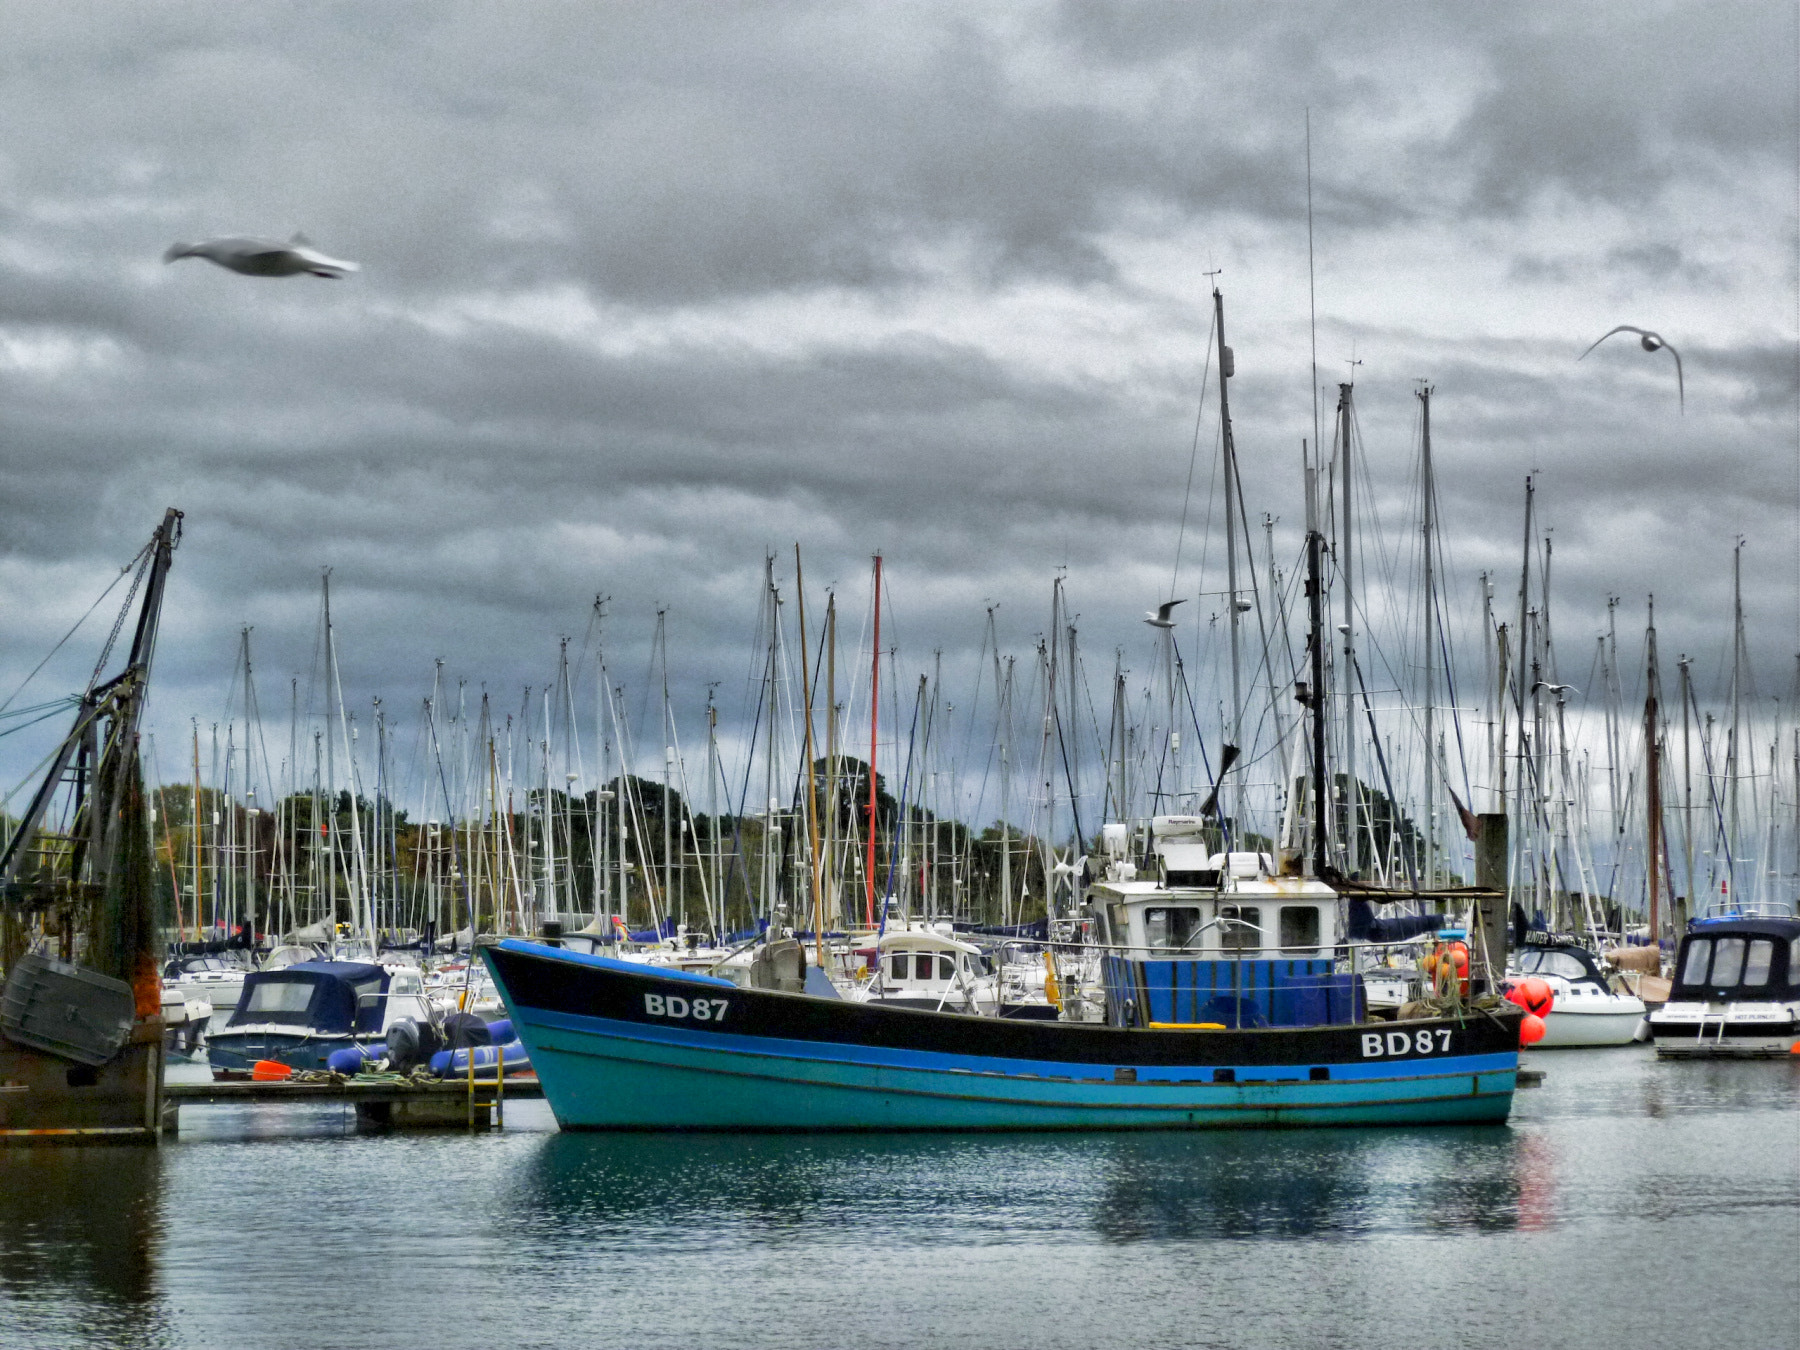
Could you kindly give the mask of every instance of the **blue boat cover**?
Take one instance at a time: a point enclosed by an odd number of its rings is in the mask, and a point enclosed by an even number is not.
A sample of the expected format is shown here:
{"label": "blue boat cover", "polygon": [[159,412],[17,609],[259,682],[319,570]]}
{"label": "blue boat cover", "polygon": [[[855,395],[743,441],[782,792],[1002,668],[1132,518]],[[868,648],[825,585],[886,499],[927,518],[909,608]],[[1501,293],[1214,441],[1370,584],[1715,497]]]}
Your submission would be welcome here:
{"label": "blue boat cover", "polygon": [[1048,940],[1048,920],[1040,919],[1028,923],[1013,925],[986,925],[957,921],[953,924],[955,933],[967,933],[985,936],[993,936],[1040,942]]}
{"label": "blue boat cover", "polygon": [[1438,930],[1445,918],[1437,914],[1403,915],[1378,918],[1369,900],[1360,896],[1350,896],[1348,900],[1346,935],[1350,940],[1380,943],[1400,942]]}
{"label": "blue boat cover", "polygon": [[1325,1026],[1359,1022],[1363,1016],[1361,979],[1355,973],[1334,973],[1331,959],[1136,960],[1110,955],[1103,965],[1109,1024],[1144,1027],[1151,1022],[1187,1024],[1218,1023],[1231,1028]]}
{"label": "blue boat cover", "polygon": [[384,1017],[383,1000],[378,996],[385,993],[389,975],[382,967],[370,963],[319,961],[298,963],[278,970],[252,973],[246,979],[239,1003],[226,1027],[270,1023],[290,1025],[328,1034],[374,1034],[380,1031]]}

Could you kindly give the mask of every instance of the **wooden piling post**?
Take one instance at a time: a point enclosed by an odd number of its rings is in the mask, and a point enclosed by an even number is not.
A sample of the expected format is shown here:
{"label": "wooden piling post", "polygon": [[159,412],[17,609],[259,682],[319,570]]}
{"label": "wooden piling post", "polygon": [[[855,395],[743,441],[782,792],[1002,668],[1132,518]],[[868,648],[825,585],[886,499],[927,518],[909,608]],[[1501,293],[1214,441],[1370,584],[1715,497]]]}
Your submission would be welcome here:
{"label": "wooden piling post", "polygon": [[1477,817],[1475,882],[1478,889],[1488,892],[1476,900],[1478,923],[1471,937],[1475,939],[1472,963],[1489,992],[1497,990],[1505,973],[1508,932],[1508,818],[1505,813],[1483,813]]}

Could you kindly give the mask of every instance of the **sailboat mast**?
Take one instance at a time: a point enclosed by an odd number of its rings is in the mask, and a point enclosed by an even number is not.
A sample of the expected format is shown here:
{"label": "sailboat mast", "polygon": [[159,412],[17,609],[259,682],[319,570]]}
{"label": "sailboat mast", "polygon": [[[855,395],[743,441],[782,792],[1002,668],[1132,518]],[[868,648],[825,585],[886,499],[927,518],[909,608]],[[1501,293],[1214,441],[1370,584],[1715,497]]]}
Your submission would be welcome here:
{"label": "sailboat mast", "polygon": [[1734,906],[1738,898],[1737,861],[1742,852],[1739,822],[1739,789],[1742,737],[1741,712],[1744,642],[1743,612],[1741,593],[1741,562],[1744,540],[1739,536],[1733,552],[1733,653],[1730,698],[1730,724],[1726,760],[1728,878]]}
{"label": "sailboat mast", "polygon": [[1428,886],[1435,886],[1437,874],[1437,844],[1435,798],[1436,757],[1435,714],[1435,660],[1436,656],[1434,571],[1435,489],[1432,460],[1430,410],[1431,386],[1425,384],[1417,392],[1421,407],[1421,478],[1424,614],[1424,676],[1423,719],[1425,744],[1423,810],[1425,829],[1425,878]]}
{"label": "sailboat mast", "polygon": [[195,915],[197,928],[203,927],[202,916],[202,892],[201,792],[200,761],[197,724],[195,719],[192,728],[192,747],[193,781],[191,804],[191,873],[193,889],[193,911]]}
{"label": "sailboat mast", "polygon": [[882,557],[878,552],[874,557],[874,605],[870,708],[870,751],[868,765],[868,814],[866,852],[866,904],[865,921],[872,928],[875,924],[874,900],[875,896],[876,837],[878,826],[878,813],[876,765],[879,700],[881,597],[882,587]]}
{"label": "sailboat mast", "polygon": [[799,627],[804,726],[805,782],[805,803],[808,833],[808,866],[812,907],[816,963],[822,970],[825,966],[823,936],[823,904],[815,763],[812,691],[810,676],[804,585],[800,546],[795,543],[797,615]]}
{"label": "sailboat mast", "polygon": [[1654,600],[1651,596],[1646,642],[1646,665],[1647,687],[1644,715],[1645,752],[1646,756],[1647,852],[1646,866],[1647,876],[1649,933],[1652,945],[1660,942],[1659,892],[1662,868],[1662,816],[1660,750],[1658,734],[1658,700],[1659,684],[1654,617]]}
{"label": "sailboat mast", "polygon": [[[1227,564],[1227,605],[1232,697],[1228,721],[1230,745],[1242,746],[1241,638],[1239,601],[1237,524],[1240,494],[1233,436],[1228,405],[1228,381],[1233,372],[1234,358],[1230,347],[1226,345],[1222,294],[1216,285],[1213,292],[1216,326],[1220,348],[1218,382],[1224,482]],[[1233,793],[1232,834],[1236,834],[1241,825],[1242,800],[1241,789]]]}
{"label": "sailboat mast", "polygon": [[1310,461],[1305,467],[1307,531],[1307,574],[1306,591],[1309,625],[1310,685],[1308,706],[1311,717],[1313,809],[1312,832],[1312,875],[1323,878],[1328,872],[1328,824],[1331,806],[1326,794],[1324,668],[1325,644],[1322,562],[1323,540],[1319,526],[1318,470]]}
{"label": "sailboat mast", "polygon": [[1518,720],[1519,763],[1516,777],[1517,827],[1509,837],[1522,865],[1526,859],[1527,805],[1526,744],[1527,740],[1524,699],[1529,688],[1526,678],[1531,645],[1527,623],[1529,608],[1534,487],[1532,478],[1527,476],[1525,488],[1524,536],[1522,552],[1522,571],[1519,595],[1519,617],[1514,639],[1518,649],[1517,656],[1518,664],[1513,695],[1519,701]]}
{"label": "sailboat mast", "polygon": [[837,873],[838,859],[836,844],[841,776],[838,710],[836,695],[836,619],[835,590],[828,590],[826,618],[827,705],[826,746],[827,783],[823,830],[822,873],[830,890],[831,908],[836,920],[842,921],[841,892]]}
{"label": "sailboat mast", "polygon": [[1359,792],[1356,763],[1355,698],[1354,664],[1355,652],[1354,577],[1351,417],[1352,383],[1340,383],[1339,417],[1340,469],[1342,484],[1342,499],[1338,564],[1343,586],[1343,647],[1344,771],[1346,803],[1346,872],[1354,877],[1360,869]]}

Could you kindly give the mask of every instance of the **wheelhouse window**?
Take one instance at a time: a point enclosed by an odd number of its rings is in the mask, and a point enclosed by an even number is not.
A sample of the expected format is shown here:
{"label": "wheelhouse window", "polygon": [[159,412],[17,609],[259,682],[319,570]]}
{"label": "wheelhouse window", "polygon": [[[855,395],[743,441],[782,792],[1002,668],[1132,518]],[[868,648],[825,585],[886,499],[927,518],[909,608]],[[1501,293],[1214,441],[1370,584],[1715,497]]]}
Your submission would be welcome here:
{"label": "wheelhouse window", "polygon": [[1262,944],[1260,908],[1251,906],[1221,906],[1220,911],[1220,946],[1227,950],[1257,950]]}
{"label": "wheelhouse window", "polygon": [[1280,912],[1279,923],[1280,945],[1285,950],[1295,950],[1317,948],[1320,940],[1320,916],[1316,907],[1309,906],[1284,906]]}
{"label": "wheelhouse window", "polygon": [[265,1014],[286,1013],[304,1013],[310,1004],[315,987],[311,981],[282,980],[262,982],[252,988],[244,1004],[244,1012]]}
{"label": "wheelhouse window", "polygon": [[1551,950],[1540,953],[1540,959],[1535,968],[1539,974],[1556,976],[1572,981],[1579,981],[1587,978],[1589,973],[1585,965],[1576,957],[1568,952]]}
{"label": "wheelhouse window", "polygon": [[938,960],[938,978],[945,981],[954,979],[955,973],[955,963],[952,957],[939,955]]}
{"label": "wheelhouse window", "polygon": [[1712,952],[1712,940],[1703,938],[1690,940],[1681,975],[1681,983],[1685,985],[1699,985],[1706,982],[1706,976]]}
{"label": "wheelhouse window", "polygon": [[1198,933],[1201,926],[1201,910],[1197,907],[1154,907],[1144,909],[1146,943],[1150,948],[1165,950],[1183,950],[1198,945]]}
{"label": "wheelhouse window", "polygon": [[1716,940],[1716,949],[1709,983],[1720,988],[1736,985],[1739,981],[1745,954],[1745,939],[1738,937],[1722,937]]}
{"label": "wheelhouse window", "polygon": [[903,981],[907,980],[910,962],[908,956],[904,954],[890,956],[890,976],[892,980]]}
{"label": "wheelhouse window", "polygon": [[933,977],[935,958],[932,954],[920,953],[915,955],[915,979],[919,981],[931,981]]}
{"label": "wheelhouse window", "polygon": [[1768,984],[1773,961],[1774,941],[1767,939],[1755,939],[1750,942],[1743,975],[1743,983],[1747,986],[1763,986]]}

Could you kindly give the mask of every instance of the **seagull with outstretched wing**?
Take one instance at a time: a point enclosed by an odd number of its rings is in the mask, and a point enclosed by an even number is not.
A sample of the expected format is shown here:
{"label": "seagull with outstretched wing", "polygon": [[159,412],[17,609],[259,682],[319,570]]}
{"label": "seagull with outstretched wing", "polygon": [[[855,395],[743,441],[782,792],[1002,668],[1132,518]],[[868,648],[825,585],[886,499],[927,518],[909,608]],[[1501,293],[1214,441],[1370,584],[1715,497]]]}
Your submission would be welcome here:
{"label": "seagull with outstretched wing", "polygon": [[224,237],[193,244],[181,242],[172,245],[164,254],[165,264],[189,257],[199,257],[240,274],[261,277],[281,277],[308,275],[329,279],[339,279],[360,269],[357,263],[330,257],[317,250],[305,236],[297,233],[288,243],[245,237]]}
{"label": "seagull with outstretched wing", "polygon": [[1659,334],[1630,325],[1619,325],[1605,334],[1582,353],[1578,362],[1608,338],[1620,333],[1630,333],[1639,335],[1639,344],[1643,350],[1651,353],[1665,348],[1674,358],[1677,367],[1679,404],[1684,413],[1685,407],[1684,379],[1681,360],[1678,351]]}
{"label": "seagull with outstretched wing", "polygon": [[1175,625],[1172,615],[1173,608],[1186,601],[1183,599],[1176,599],[1161,603],[1155,612],[1147,612],[1144,620],[1148,625],[1163,629],[1172,629]]}

